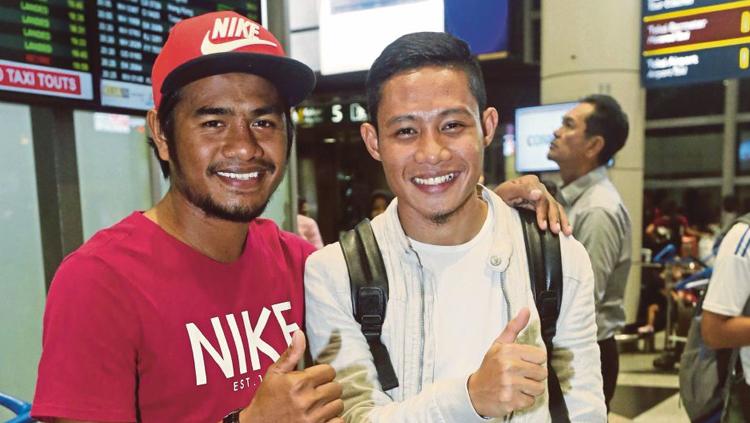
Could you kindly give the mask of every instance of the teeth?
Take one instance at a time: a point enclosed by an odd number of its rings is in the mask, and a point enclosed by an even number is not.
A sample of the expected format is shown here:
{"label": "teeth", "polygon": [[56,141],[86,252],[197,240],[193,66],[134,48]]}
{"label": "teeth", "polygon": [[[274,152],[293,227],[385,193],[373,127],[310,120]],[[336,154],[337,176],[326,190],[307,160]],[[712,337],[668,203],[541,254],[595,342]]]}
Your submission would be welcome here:
{"label": "teeth", "polygon": [[442,176],[426,178],[421,178],[415,177],[414,180],[415,183],[421,185],[437,185],[448,182],[454,179],[456,174],[451,173]]}
{"label": "teeth", "polygon": [[242,180],[249,180],[254,178],[258,178],[260,172],[256,171],[254,172],[244,173],[222,172],[217,172],[218,175],[229,178],[233,179]]}

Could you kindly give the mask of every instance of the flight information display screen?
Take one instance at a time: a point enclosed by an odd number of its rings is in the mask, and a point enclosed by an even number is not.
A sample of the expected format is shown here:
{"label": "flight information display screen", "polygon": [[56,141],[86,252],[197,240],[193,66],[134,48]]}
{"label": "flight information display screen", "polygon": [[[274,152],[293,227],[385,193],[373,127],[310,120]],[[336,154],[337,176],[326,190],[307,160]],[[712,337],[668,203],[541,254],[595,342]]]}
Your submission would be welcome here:
{"label": "flight information display screen", "polygon": [[261,0],[250,1],[230,0],[213,1],[163,0],[96,0],[96,17],[101,73],[100,88],[102,105],[121,108],[147,110],[153,107],[150,76],[152,65],[168,35],[169,30],[177,21],[211,11],[222,10],[234,10],[258,22],[262,22],[263,9]]}
{"label": "flight information display screen", "polygon": [[648,88],[705,82],[733,78],[750,78],[750,2],[733,0],[643,0],[641,73],[644,86]]}
{"label": "flight information display screen", "polygon": [[153,63],[174,24],[182,19],[217,10],[234,10],[260,23],[265,23],[265,0],[17,0],[0,2],[0,90],[47,96],[70,98],[80,100],[91,107],[99,107],[138,110],[147,110],[153,107],[150,76]]}
{"label": "flight information display screen", "polygon": [[90,37],[88,23],[88,10],[91,6],[91,2],[80,0],[48,0],[44,1],[8,1],[0,3],[0,90],[10,91],[87,100],[93,100],[92,63],[93,58],[90,49]]}

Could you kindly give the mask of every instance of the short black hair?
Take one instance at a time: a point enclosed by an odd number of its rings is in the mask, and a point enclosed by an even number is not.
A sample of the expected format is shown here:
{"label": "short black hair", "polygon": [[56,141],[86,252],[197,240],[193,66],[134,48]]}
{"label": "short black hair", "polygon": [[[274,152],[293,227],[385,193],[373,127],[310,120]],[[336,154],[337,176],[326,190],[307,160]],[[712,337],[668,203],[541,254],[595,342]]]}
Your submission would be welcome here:
{"label": "short black hair", "polygon": [[377,114],[383,86],[390,78],[402,72],[428,66],[434,66],[454,68],[465,72],[469,82],[470,90],[477,102],[480,113],[486,108],[486,92],[482,72],[478,62],[465,42],[447,33],[439,32],[419,32],[402,36],[387,46],[371,66],[367,76],[366,85],[369,117],[371,122],[377,127]]}
{"label": "short black hair", "polygon": [[590,104],[595,108],[585,121],[586,125],[585,136],[590,137],[600,135],[604,140],[604,146],[600,152],[598,158],[599,165],[605,165],[624,145],[629,133],[629,127],[628,118],[617,101],[612,96],[601,94],[595,94],[584,97],[580,102]]}
{"label": "short black hair", "polygon": [[[175,113],[176,107],[181,100],[182,94],[182,88],[179,88],[174,91],[166,93],[163,96],[157,111],[157,118],[170,152],[170,158],[177,163],[177,156],[175,153]],[[291,118],[290,108],[285,105],[283,107],[286,124],[287,146],[287,160],[289,159],[294,135],[294,124]],[[169,162],[162,160],[159,156],[158,150],[152,137],[148,137],[147,142],[152,148],[159,163],[162,174],[165,179],[169,178],[170,174]]]}

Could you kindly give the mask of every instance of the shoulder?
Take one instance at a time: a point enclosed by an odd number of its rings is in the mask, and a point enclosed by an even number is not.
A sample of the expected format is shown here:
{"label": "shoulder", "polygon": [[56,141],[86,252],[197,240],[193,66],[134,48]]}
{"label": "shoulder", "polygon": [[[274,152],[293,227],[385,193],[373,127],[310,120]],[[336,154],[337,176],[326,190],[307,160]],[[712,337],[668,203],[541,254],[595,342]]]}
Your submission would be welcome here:
{"label": "shoulder", "polygon": [[118,269],[111,263],[117,263],[122,258],[132,254],[133,249],[145,244],[147,228],[145,218],[137,211],[111,227],[100,230],[76,250],[64,258],[57,270],[52,285],[65,285],[71,283],[78,285],[85,285],[95,283],[108,283],[119,277]]}
{"label": "shoulder", "polygon": [[719,258],[727,256],[746,257],[749,249],[750,249],[750,227],[748,224],[740,222],[733,225],[724,237],[721,242],[717,256]]}
{"label": "shoulder", "polygon": [[96,248],[96,241],[92,239],[80,249],[69,255],[58,268],[51,283],[45,306],[45,328],[51,318],[64,320],[81,318],[91,321],[91,325],[109,320],[112,316],[119,315],[122,321],[131,321],[134,311],[132,284],[128,283],[127,278],[124,274],[124,269],[115,263],[122,262],[121,258],[127,256],[127,250],[114,248],[109,243],[104,247]]}
{"label": "shoulder", "polygon": [[493,211],[500,213],[509,213],[515,210],[504,201],[498,194],[493,191],[483,187],[482,193],[483,197],[492,203]]}
{"label": "shoulder", "polygon": [[747,282],[750,277],[750,245],[750,229],[746,223],[736,223],[729,231],[722,241],[716,259],[703,305],[704,309],[727,316],[735,316],[741,314],[747,300],[750,295],[750,286]]}
{"label": "shoulder", "polygon": [[346,262],[339,242],[335,242],[324,247],[312,253],[308,259],[305,268],[305,283],[308,290],[313,289],[318,285],[324,285],[329,289],[333,289],[337,291],[341,291],[348,288],[348,272]]}
{"label": "shoulder", "polygon": [[601,233],[608,233],[612,234],[617,233],[620,237],[628,236],[631,226],[629,214],[622,203],[611,203],[609,204],[592,204],[571,214],[574,214],[574,230],[582,239],[587,238],[582,234]]}
{"label": "shoulder", "polygon": [[100,230],[70,255],[65,260],[73,256],[98,256],[105,255],[127,249],[130,245],[137,244],[145,238],[145,234],[149,232],[149,221],[139,212],[135,212],[111,226]]}
{"label": "shoulder", "polygon": [[292,260],[296,261],[300,260],[304,261],[315,249],[311,244],[296,234],[280,229],[276,223],[270,219],[256,218],[250,225],[248,236],[256,238],[259,242],[253,244],[253,248],[260,249],[261,245],[272,255],[278,255],[280,254],[289,255]]}
{"label": "shoulder", "polygon": [[609,179],[605,178],[596,183],[591,186],[584,192],[583,196],[585,199],[582,204],[587,208],[594,207],[609,211],[613,213],[624,207],[623,201],[619,193],[612,182]]}
{"label": "shoulder", "polygon": [[579,281],[586,279],[586,275],[591,272],[590,258],[583,244],[572,236],[559,235],[560,243],[561,257],[563,273],[566,278],[572,278]]}

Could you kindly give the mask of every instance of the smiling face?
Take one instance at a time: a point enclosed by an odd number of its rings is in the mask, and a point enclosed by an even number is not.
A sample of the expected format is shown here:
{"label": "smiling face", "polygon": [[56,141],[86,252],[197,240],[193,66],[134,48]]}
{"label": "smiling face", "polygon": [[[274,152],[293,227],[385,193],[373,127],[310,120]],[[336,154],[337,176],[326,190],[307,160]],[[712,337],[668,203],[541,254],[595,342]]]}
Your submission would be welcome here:
{"label": "smiling face", "polygon": [[396,74],[383,85],[378,111],[377,128],[370,124],[363,124],[361,132],[371,156],[382,162],[388,184],[398,199],[398,211],[401,220],[418,220],[441,224],[459,214],[472,199],[480,201],[476,195],[476,184],[482,172],[484,148],[491,142],[497,122],[497,113],[492,107],[480,113],[476,100],[471,93],[465,72],[451,68],[427,66]]}
{"label": "smiling face", "polygon": [[174,149],[170,152],[165,141],[156,137],[160,157],[170,162],[172,185],[171,191],[210,216],[232,221],[247,222],[261,214],[272,194],[282,179],[286,162],[287,144],[286,126],[283,103],[275,87],[264,78],[244,73],[233,73],[213,76],[197,80],[182,88],[181,99],[175,110]]}

